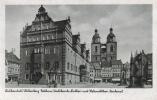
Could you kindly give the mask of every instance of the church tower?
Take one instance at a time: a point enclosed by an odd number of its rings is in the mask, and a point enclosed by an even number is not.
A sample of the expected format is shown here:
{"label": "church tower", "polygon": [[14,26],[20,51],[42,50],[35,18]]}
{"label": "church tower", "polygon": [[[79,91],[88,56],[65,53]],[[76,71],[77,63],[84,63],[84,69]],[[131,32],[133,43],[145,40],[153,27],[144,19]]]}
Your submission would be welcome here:
{"label": "church tower", "polygon": [[101,53],[100,49],[101,50],[100,35],[99,37],[98,31],[99,30],[95,29],[95,34],[93,35],[91,47],[91,62],[100,62],[101,60],[101,54],[99,53]]}
{"label": "church tower", "polygon": [[107,51],[107,61],[110,62],[113,60],[117,60],[117,45],[116,38],[113,32],[113,30],[114,29],[110,28],[110,32],[107,37],[107,41],[106,45]]}

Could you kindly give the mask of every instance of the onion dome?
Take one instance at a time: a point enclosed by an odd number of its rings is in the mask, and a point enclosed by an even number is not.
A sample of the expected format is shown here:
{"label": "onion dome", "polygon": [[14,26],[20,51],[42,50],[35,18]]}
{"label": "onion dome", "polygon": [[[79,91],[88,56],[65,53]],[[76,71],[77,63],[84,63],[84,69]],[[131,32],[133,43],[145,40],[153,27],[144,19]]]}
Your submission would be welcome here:
{"label": "onion dome", "polygon": [[93,41],[93,43],[100,43],[100,37],[98,33],[98,31],[99,30],[95,29],[95,34],[94,34],[92,39]]}
{"label": "onion dome", "polygon": [[41,14],[46,12],[45,8],[44,8],[42,4],[41,6],[38,10],[38,13]]}
{"label": "onion dome", "polygon": [[107,42],[116,42],[115,37],[114,33],[113,35],[113,30],[114,29],[110,28],[110,32],[107,37]]}

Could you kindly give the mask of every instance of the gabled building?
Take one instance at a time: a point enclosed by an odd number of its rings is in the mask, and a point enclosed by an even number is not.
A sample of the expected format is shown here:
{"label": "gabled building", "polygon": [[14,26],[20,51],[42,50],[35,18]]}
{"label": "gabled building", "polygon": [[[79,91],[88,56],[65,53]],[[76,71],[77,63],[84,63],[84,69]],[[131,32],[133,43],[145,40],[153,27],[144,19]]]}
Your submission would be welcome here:
{"label": "gabled building", "polygon": [[5,77],[6,81],[17,81],[19,79],[20,71],[20,59],[12,52],[8,52],[6,49],[5,51]]}
{"label": "gabled building", "polygon": [[113,75],[112,71],[112,67],[103,67],[101,71],[102,82],[111,82],[112,80]]}
{"label": "gabled building", "polygon": [[20,40],[21,38],[20,45],[21,69],[21,71],[20,75],[23,83],[31,83],[42,84],[46,84],[50,82],[55,82],[58,84],[72,84],[85,81],[89,78],[89,68],[87,67],[90,67],[89,60],[89,52],[90,51],[86,50],[86,44],[81,44],[80,39],[80,34],[76,34],[74,35],[71,30],[71,21],[69,16],[67,19],[58,21],[54,21],[48,14],[43,6],[42,6],[38,9],[38,13],[36,15],[34,20],[31,25],[27,25],[21,33]]}
{"label": "gabled building", "polygon": [[121,74],[123,65],[121,60],[115,60],[111,62],[112,68],[112,74],[113,72],[112,81],[115,82],[120,82],[121,80]]}

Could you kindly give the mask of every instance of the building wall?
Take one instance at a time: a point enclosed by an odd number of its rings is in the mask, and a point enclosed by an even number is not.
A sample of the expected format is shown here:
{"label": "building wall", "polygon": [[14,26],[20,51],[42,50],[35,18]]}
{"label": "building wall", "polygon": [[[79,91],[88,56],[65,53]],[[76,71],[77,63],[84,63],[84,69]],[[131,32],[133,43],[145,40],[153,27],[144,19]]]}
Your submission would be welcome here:
{"label": "building wall", "polygon": [[109,68],[103,68],[101,71],[101,77],[104,79],[111,79],[113,77],[112,68],[111,67]]}
{"label": "building wall", "polygon": [[[72,83],[76,83],[80,82],[80,67],[81,65],[85,65],[87,68],[87,72],[89,73],[90,66],[89,62],[86,61],[86,59],[82,58],[82,56],[74,51],[67,43],[66,46],[66,56],[65,60],[66,58],[65,65],[66,63],[65,72],[67,78],[65,78],[65,83],[67,84]],[[89,78],[89,75],[88,76]]]}
{"label": "building wall", "polygon": [[20,69],[20,64],[19,66],[20,61],[18,57],[12,52],[7,52],[9,51],[5,50],[5,76],[6,82],[11,81],[17,81],[19,79]]}
{"label": "building wall", "polygon": [[90,68],[90,82],[94,82],[95,72],[94,68]]}
{"label": "building wall", "polygon": [[[111,42],[113,43],[108,43],[106,44],[107,48],[107,61],[110,62],[112,60],[117,60],[117,43],[115,42]],[[113,49],[110,48],[114,47],[113,48]]]}
{"label": "building wall", "polygon": [[8,70],[7,75],[9,80],[16,81],[18,80],[20,72],[20,68],[19,64],[10,62],[8,62]]}
{"label": "building wall", "polygon": [[[63,45],[58,43],[59,44],[50,44],[43,47],[47,50],[45,50],[43,60],[44,64],[43,68],[44,66],[43,70],[44,68],[44,74],[46,75],[50,68],[51,69],[53,66],[54,68],[54,63],[57,62],[59,62],[59,72],[62,72],[63,65],[62,58],[62,50]],[[24,79],[23,81],[29,81],[29,79],[25,80],[26,78],[25,79],[26,75],[26,74],[30,75],[30,68],[26,69],[27,64],[29,64],[29,67],[32,67],[30,66],[31,62],[31,51],[32,53],[34,49],[39,48],[41,47],[38,45],[31,45],[33,46],[29,46],[27,47],[21,48],[21,78]],[[34,53],[34,63],[38,65],[34,66],[35,68],[34,72],[41,72],[41,61],[42,63],[41,59],[42,61],[41,55],[40,53],[36,53],[35,55]],[[49,68],[46,68],[47,65],[45,64],[49,63],[49,67],[48,65]]]}
{"label": "building wall", "polygon": [[121,75],[121,71],[122,65],[112,65],[112,71],[113,75],[112,79],[119,79],[120,81]]}

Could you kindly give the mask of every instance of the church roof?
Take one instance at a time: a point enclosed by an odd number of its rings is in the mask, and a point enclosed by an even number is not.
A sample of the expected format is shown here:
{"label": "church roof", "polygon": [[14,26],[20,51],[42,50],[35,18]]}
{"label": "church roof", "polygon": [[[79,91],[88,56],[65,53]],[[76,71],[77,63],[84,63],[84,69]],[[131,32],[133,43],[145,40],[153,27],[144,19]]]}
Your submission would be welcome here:
{"label": "church roof", "polygon": [[107,42],[114,42],[115,34],[114,36],[113,30],[114,29],[110,28],[110,32],[107,37]]}
{"label": "church roof", "polygon": [[98,31],[99,30],[95,29],[95,34],[93,35],[93,39],[100,38],[99,33],[98,35]]}
{"label": "church roof", "polygon": [[115,60],[111,61],[111,64],[114,65],[121,65],[122,63],[122,61],[120,60]]}
{"label": "church roof", "polygon": [[44,7],[43,6],[42,4],[38,11],[40,13],[42,13],[46,11]]}
{"label": "church roof", "polygon": [[111,33],[109,34],[108,34],[107,38],[112,38],[116,36],[112,33]]}

